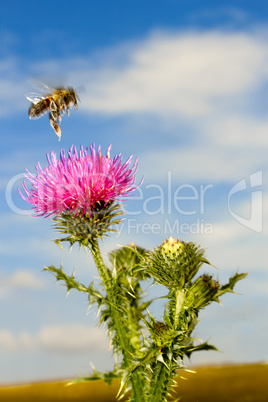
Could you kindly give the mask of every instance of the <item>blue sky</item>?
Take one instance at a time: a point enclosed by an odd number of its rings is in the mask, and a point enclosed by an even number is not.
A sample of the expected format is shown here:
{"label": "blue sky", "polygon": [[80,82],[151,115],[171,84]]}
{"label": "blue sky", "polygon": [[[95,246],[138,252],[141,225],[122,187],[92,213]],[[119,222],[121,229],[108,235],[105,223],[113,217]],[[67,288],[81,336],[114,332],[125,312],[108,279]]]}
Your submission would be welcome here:
{"label": "blue sky", "polygon": [[[90,372],[90,360],[100,370],[112,368],[112,360],[104,329],[97,328],[96,310],[87,311],[87,304],[83,295],[72,293],[65,299],[65,289],[54,281],[53,277],[42,270],[45,265],[62,265],[69,274],[75,266],[78,279],[88,284],[97,273],[91,257],[82,250],[63,251],[52,242],[56,235],[49,219],[28,217],[23,211],[29,206],[17,195],[25,168],[33,172],[37,162],[46,167],[46,153],[81,145],[100,144],[103,151],[112,143],[112,155],[122,153],[125,160],[131,154],[139,157],[138,181],[144,175],[144,182],[134,198],[124,205],[127,214],[118,234],[100,244],[105,255],[119,244],[134,242],[146,248],[155,247],[171,234],[181,239],[195,241],[205,248],[207,257],[218,269],[214,274],[224,283],[234,272],[250,272],[249,277],[237,286],[238,295],[228,295],[222,300],[223,306],[214,305],[203,312],[196,336],[217,346],[222,353],[211,352],[196,354],[188,364],[235,363],[268,360],[266,311],[268,290],[267,259],[267,147],[268,143],[267,88],[268,84],[267,5],[264,1],[129,1],[114,1],[46,2],[45,6],[35,2],[3,1],[0,7],[0,84],[1,176],[0,303],[0,384],[84,375]],[[36,121],[28,120],[29,103],[23,94],[35,90],[30,83],[34,78],[55,86],[63,84],[81,88],[79,108],[63,118],[61,143],[52,131],[46,115]],[[164,290],[154,287],[152,291],[157,295]],[[157,304],[153,311],[160,317],[161,313]]]}

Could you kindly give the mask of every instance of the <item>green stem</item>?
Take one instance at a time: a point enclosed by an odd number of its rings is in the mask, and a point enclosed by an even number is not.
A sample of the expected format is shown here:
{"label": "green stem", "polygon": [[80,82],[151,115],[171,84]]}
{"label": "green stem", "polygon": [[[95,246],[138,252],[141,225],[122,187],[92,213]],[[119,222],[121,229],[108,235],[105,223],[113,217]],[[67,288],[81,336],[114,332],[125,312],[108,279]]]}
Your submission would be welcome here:
{"label": "green stem", "polygon": [[176,307],[174,313],[174,328],[177,329],[179,324],[179,319],[181,310],[183,305],[184,299],[184,291],[182,290],[177,290],[173,293],[175,293]]}
{"label": "green stem", "polygon": [[100,274],[106,290],[107,292],[107,296],[111,288],[110,283],[111,279],[111,275],[109,270],[104,263],[99,247],[97,239],[92,240],[92,238],[90,242],[91,250],[92,254],[97,267]]}
{"label": "green stem", "polygon": [[163,402],[167,400],[166,397],[167,396],[170,377],[168,368],[162,363],[161,362],[157,362],[157,364],[153,372],[153,377],[150,386],[148,398],[148,402]]}
{"label": "green stem", "polygon": [[[110,309],[111,313],[111,319],[114,325],[120,344],[124,358],[124,363],[125,368],[129,369],[133,364],[132,360],[132,356],[135,351],[131,346],[128,338],[124,323],[121,317],[120,310],[117,306],[117,301],[113,291],[112,285],[112,280],[111,273],[104,263],[99,247],[97,239],[91,239],[90,243],[91,249],[92,254],[106,290],[108,304],[113,307]],[[137,370],[132,373],[131,379],[132,387],[132,401],[139,402],[144,402],[143,393],[143,387],[144,381],[140,373]]]}

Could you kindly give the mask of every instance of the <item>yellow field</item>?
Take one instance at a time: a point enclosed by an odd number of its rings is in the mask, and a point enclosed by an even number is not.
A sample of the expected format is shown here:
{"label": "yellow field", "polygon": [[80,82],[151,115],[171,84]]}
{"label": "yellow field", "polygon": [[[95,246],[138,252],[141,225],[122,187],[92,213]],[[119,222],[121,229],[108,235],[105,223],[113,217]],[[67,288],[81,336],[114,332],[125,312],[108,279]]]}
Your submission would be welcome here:
{"label": "yellow field", "polygon": [[[221,402],[225,401],[244,402],[268,402],[268,364],[251,364],[249,365],[215,367],[201,368],[197,369],[195,374],[183,372],[182,375],[188,379],[186,380],[178,378],[178,395],[182,396],[181,402]],[[101,381],[66,386],[67,380],[62,382],[44,383],[12,387],[4,387],[0,388],[0,402],[39,402],[50,401],[111,402],[116,401],[116,395],[119,383],[115,381],[109,386]]]}

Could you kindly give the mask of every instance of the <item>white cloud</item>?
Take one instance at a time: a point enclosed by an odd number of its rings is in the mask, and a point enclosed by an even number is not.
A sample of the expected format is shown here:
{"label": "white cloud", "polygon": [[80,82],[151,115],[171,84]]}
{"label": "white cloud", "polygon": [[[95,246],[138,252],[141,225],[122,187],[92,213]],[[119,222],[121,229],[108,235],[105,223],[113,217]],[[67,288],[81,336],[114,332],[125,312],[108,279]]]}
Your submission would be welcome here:
{"label": "white cloud", "polygon": [[214,224],[213,227],[214,231],[213,236],[196,235],[194,238],[203,247],[207,249],[207,256],[211,263],[221,270],[222,269],[235,272],[238,268],[240,272],[267,272],[267,267],[264,258],[264,251],[265,243],[267,243],[267,237],[261,233],[254,233],[249,229],[232,220],[221,224]]}
{"label": "white cloud", "polygon": [[[267,60],[268,54],[264,32],[231,32],[215,30],[205,32],[195,31],[183,33],[158,31],[141,41],[130,42],[111,49],[105,49],[102,54],[98,54],[98,62],[94,64],[94,54],[73,60],[56,60],[37,61],[31,65],[32,71],[45,71],[48,76],[53,72],[54,78],[67,74],[72,85],[81,84],[86,85],[87,91],[83,96],[80,109],[90,113],[96,112],[107,113],[154,113],[164,116],[188,117],[203,116],[222,111],[224,102],[235,105],[241,96],[246,96],[262,86],[267,79]],[[25,108],[27,102],[24,96],[28,85],[25,77],[21,78],[17,70],[20,60],[11,59],[0,64],[0,69],[5,77],[1,87],[0,102],[0,113],[5,114],[13,112],[15,107],[19,109]],[[69,71],[62,73],[62,64],[69,66]]]}
{"label": "white cloud", "polygon": [[58,326],[45,328],[39,333],[38,338],[40,345],[47,349],[54,350],[62,351],[85,350],[92,349],[101,351],[103,350],[107,350],[109,345],[108,338],[105,332],[105,329],[93,328],[88,327],[81,325],[69,325],[71,326],[62,327]]}
{"label": "white cloud", "polygon": [[68,325],[48,326],[43,328],[36,334],[31,334],[25,331],[23,331],[18,334],[14,335],[8,330],[0,330],[0,348],[12,351],[29,350],[38,350],[64,352],[81,352],[93,350],[96,351],[107,351],[109,347],[108,337],[103,328],[92,328],[79,324],[70,324]]}
{"label": "white cloud", "polygon": [[[263,194],[263,211],[262,215],[263,229],[261,232],[256,232],[238,222],[229,215],[229,219],[225,217],[222,220],[221,216],[212,220],[213,230],[213,236],[195,235],[194,238],[202,247],[206,248],[208,259],[221,270],[225,270],[234,272],[238,269],[241,272],[250,272],[249,281],[255,281],[255,288],[250,289],[255,292],[257,288],[257,283],[261,287],[265,286],[267,289],[267,284],[263,284],[259,278],[259,275],[267,275],[267,267],[266,248],[268,236],[268,228],[267,224],[268,210],[268,198],[267,194]],[[246,211],[245,202],[243,199],[237,206],[237,210],[241,216],[246,216]]]}
{"label": "white cloud", "polygon": [[0,286],[0,297],[4,297],[9,294],[20,289],[31,290],[38,290],[46,286],[46,282],[40,279],[37,275],[28,270],[24,269],[19,269],[12,274],[8,276],[2,273],[2,276]]}
{"label": "white cloud", "polygon": [[227,6],[225,8],[224,4],[223,6],[216,9],[215,8],[211,9],[198,10],[198,13],[194,14],[194,18],[198,18],[198,21],[201,17],[203,20],[216,21],[214,20],[220,17],[221,18],[227,18],[235,23],[242,23],[246,21],[250,16],[248,13],[240,8],[233,7]]}
{"label": "white cloud", "polygon": [[154,112],[158,114],[174,113],[187,116],[199,116],[218,111],[221,105],[218,100],[244,94],[258,87],[267,76],[266,67],[268,52],[264,41],[256,36],[244,33],[227,33],[217,31],[206,33],[196,32],[172,34],[156,33],[144,41],[131,48],[128,53],[128,63],[121,68],[100,68],[98,74],[94,74],[94,81],[89,84],[90,89],[80,108],[107,113],[140,112]]}
{"label": "white cloud", "polygon": [[29,271],[25,270],[18,270],[11,276],[6,280],[5,285],[5,286],[10,287],[20,288],[37,289],[44,287],[44,282],[39,279],[36,275]]}
{"label": "white cloud", "polygon": [[15,110],[22,110],[26,104],[26,100],[24,94],[26,91],[26,83],[21,78],[20,70],[19,65],[19,61],[14,58],[7,58],[7,59],[0,61],[0,70],[1,74],[0,85],[1,89],[0,100],[0,116],[3,117],[15,113]]}
{"label": "white cloud", "polygon": [[251,151],[251,157],[254,150],[261,154],[262,148],[265,153],[265,149],[268,145],[268,118],[249,117],[245,115],[237,115],[235,116],[225,116],[225,118],[217,119],[208,121],[202,128],[202,136],[204,135],[210,142],[213,141],[218,146],[225,147],[242,150],[250,147]]}
{"label": "white cloud", "polygon": [[171,172],[174,182],[182,183],[190,183],[200,181],[203,183],[209,182],[213,184],[226,181],[231,182],[244,178],[248,174],[254,173],[254,172],[267,164],[265,155],[251,155],[250,159],[245,156],[241,156],[241,152],[231,149],[228,156],[228,150],[219,148],[214,144],[204,144],[197,147],[189,147],[185,148],[177,145],[172,148],[167,148],[164,152],[160,150],[147,152],[142,155],[139,160],[139,171],[143,171],[147,182],[151,182],[160,184],[167,179],[167,171]]}

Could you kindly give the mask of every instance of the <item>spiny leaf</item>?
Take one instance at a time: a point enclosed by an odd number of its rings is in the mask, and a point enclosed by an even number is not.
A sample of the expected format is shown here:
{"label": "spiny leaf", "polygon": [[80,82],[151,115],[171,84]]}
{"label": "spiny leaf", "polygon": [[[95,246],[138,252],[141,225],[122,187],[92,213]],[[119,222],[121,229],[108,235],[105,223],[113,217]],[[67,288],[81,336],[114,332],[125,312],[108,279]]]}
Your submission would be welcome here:
{"label": "spiny leaf", "polygon": [[68,290],[72,289],[76,289],[83,292],[88,292],[88,288],[86,286],[79,282],[74,279],[74,275],[70,276],[66,274],[63,270],[63,267],[57,268],[53,265],[50,266],[46,267],[45,266],[44,271],[48,271],[52,272],[54,276],[55,276],[57,281],[61,281],[60,280],[64,281]]}
{"label": "spiny leaf", "polygon": [[237,273],[232,277],[230,278],[228,283],[222,286],[221,287],[217,294],[218,297],[228,292],[233,292],[233,289],[237,282],[245,278],[248,274],[248,273]]}
{"label": "spiny leaf", "polygon": [[89,304],[91,305],[96,302],[100,305],[103,303],[103,297],[98,291],[94,289],[93,282],[87,287],[83,284],[75,280],[74,274],[72,274],[72,276],[67,275],[63,270],[63,267],[57,268],[53,265],[44,268],[45,271],[51,271],[56,278],[57,282],[58,281],[62,280],[65,284],[67,288],[67,292],[68,294],[71,289],[75,289],[81,292],[89,293],[88,294]]}
{"label": "spiny leaf", "polygon": [[193,352],[198,351],[206,350],[206,351],[210,350],[219,351],[214,345],[211,345],[206,342],[203,343],[195,346],[193,344],[184,348],[184,352],[187,357],[191,357],[190,356]]}

